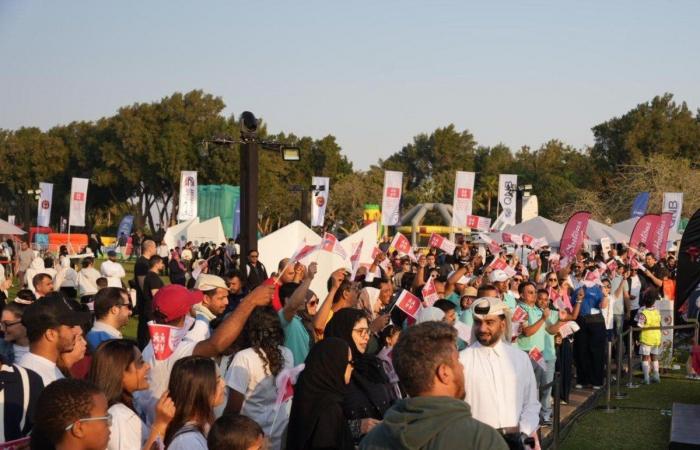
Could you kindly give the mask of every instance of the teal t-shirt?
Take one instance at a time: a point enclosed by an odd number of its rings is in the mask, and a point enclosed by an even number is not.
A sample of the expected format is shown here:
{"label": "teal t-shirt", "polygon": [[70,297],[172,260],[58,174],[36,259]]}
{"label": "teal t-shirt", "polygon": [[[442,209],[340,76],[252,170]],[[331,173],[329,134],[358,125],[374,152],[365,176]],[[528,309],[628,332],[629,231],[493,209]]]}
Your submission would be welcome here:
{"label": "teal t-shirt", "polygon": [[448,300],[452,302],[456,307],[456,314],[459,315],[461,311],[461,302],[460,304],[461,299],[457,292],[455,291],[450,294],[450,295],[446,297],[446,300]]}
{"label": "teal t-shirt", "polygon": [[[554,336],[545,330],[545,346],[543,352],[543,354],[545,361],[555,361],[556,359],[555,334]],[[559,322],[559,311],[550,310],[550,315],[543,327],[554,325]]]}
{"label": "teal t-shirt", "polygon": [[285,341],[284,346],[290,349],[293,355],[295,366],[304,363],[305,360],[310,350],[310,337],[300,318],[295,315],[291,321],[287,322],[282,309],[278,313],[285,337]]}
{"label": "teal t-shirt", "polygon": [[514,295],[510,290],[503,295],[503,300],[510,309],[512,311],[514,311],[516,306],[517,306],[517,302]]}
{"label": "teal t-shirt", "polygon": [[471,308],[467,308],[469,309],[463,310],[459,316],[459,320],[463,323],[469,326],[473,326],[473,312]]}
{"label": "teal t-shirt", "polygon": [[[545,347],[546,324],[542,324],[536,333],[528,337],[526,337],[522,334],[518,337],[517,342],[518,347],[522,350],[528,352],[534,347],[537,347],[544,355]],[[530,326],[539,321],[543,314],[541,310],[536,306],[530,306],[521,302],[517,305],[524,310],[528,314],[527,325]]]}

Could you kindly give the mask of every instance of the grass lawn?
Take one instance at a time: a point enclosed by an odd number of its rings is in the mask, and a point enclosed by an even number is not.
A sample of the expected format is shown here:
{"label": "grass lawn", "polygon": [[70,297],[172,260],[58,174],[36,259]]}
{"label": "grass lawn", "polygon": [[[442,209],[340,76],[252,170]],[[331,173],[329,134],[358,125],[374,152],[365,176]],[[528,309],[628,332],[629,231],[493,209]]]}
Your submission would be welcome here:
{"label": "grass lawn", "polygon": [[[681,373],[677,372],[662,377],[660,384],[642,385],[636,389],[622,389],[629,396],[623,400],[612,399],[612,404],[620,409],[613,413],[607,413],[599,409],[591,411],[578,420],[572,427],[570,432],[559,447],[564,450],[608,449],[664,449],[668,447],[671,421],[670,412],[673,402],[700,404],[700,381],[686,380],[684,367]],[[605,396],[599,400],[599,406],[605,406]],[[641,382],[641,373],[637,373],[635,382]],[[613,394],[615,389],[613,384]]]}

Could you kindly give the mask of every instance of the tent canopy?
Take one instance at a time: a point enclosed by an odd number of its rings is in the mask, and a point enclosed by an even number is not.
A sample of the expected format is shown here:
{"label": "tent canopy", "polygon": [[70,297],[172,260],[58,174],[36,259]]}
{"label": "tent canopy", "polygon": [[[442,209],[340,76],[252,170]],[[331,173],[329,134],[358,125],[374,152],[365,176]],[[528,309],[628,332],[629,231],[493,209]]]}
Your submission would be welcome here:
{"label": "tent canopy", "polygon": [[178,246],[182,241],[187,242],[187,229],[191,226],[195,224],[199,223],[199,217],[186,221],[170,227],[167,229],[163,239],[170,250]]}
{"label": "tent canopy", "polygon": [[187,240],[192,241],[194,245],[198,246],[206,242],[212,242],[217,245],[226,242],[226,238],[221,221],[219,217],[215,217],[208,220],[190,225],[186,230]]}
{"label": "tent canopy", "polygon": [[27,233],[15,225],[14,225],[4,220],[0,219],[0,235],[23,235]]}
{"label": "tent canopy", "polygon": [[589,239],[595,243],[600,243],[601,238],[609,238],[611,243],[618,243],[629,242],[629,234],[618,230],[612,227],[591,219],[588,223],[586,233]]}
{"label": "tent canopy", "polygon": [[[515,225],[506,227],[503,232],[514,234],[527,234],[537,238],[544,238],[549,246],[554,247],[558,246],[564,229],[564,225],[558,223],[540,216],[538,216]],[[502,238],[501,233],[490,233],[491,237],[502,243]]]}

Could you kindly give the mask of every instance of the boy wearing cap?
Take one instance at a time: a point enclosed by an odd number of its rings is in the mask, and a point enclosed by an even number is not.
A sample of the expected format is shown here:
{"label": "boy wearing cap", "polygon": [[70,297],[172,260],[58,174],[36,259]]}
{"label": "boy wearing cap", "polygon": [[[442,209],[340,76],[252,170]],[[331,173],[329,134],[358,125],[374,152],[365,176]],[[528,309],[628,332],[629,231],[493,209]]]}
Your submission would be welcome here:
{"label": "boy wearing cap", "polygon": [[17,365],[35,372],[41,377],[45,386],[58,379],[63,378],[61,371],[57,368],[57,363],[62,353],[72,352],[77,337],[82,331],[80,326],[90,321],[90,313],[74,311],[60,293],[52,293],[26,307],[21,322],[25,326],[30,344],[30,351],[21,357]]}
{"label": "boy wearing cap", "polygon": [[224,314],[228,303],[228,298],[229,290],[225,280],[218,276],[209,274],[200,274],[195,285],[195,289],[203,292],[202,302],[193,306],[196,316],[196,324],[192,331],[199,330],[203,333],[200,340],[208,338],[211,333],[211,322]]}
{"label": "boy wearing cap", "polygon": [[514,294],[510,291],[508,282],[509,278],[505,271],[498,269],[491,272],[490,277],[490,281],[498,290],[503,303],[504,301],[511,311],[514,311],[517,304]]}
{"label": "boy wearing cap", "polygon": [[472,306],[474,320],[472,345],[460,353],[460,362],[464,365],[466,394],[465,400],[471,407],[474,418],[494,428],[503,435],[506,441],[516,443],[522,440],[522,434],[529,436],[538,429],[540,407],[534,373],[528,354],[509,344],[510,313],[506,304],[497,297],[485,297],[477,299]]}

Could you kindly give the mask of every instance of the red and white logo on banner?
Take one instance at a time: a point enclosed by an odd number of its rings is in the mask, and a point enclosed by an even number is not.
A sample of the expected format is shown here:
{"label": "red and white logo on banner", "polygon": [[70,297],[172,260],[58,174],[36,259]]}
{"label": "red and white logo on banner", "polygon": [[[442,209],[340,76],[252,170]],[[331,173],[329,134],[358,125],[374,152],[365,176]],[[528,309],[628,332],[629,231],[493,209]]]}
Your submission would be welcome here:
{"label": "red and white logo on banner", "polygon": [[590,288],[597,284],[600,285],[601,283],[601,279],[600,272],[597,270],[592,270],[588,271],[584,278],[582,282],[585,286]]}
{"label": "red and white logo on banner", "polygon": [[397,233],[392,241],[390,246],[397,250],[400,254],[407,255],[415,262],[416,258],[412,249],[410,241],[405,236],[400,233]]}
{"label": "red and white logo on banner", "polygon": [[395,306],[404,311],[408,315],[415,319],[418,313],[422,308],[420,299],[408,291],[404,289],[396,301]]}
{"label": "red and white logo on banner", "polygon": [[502,250],[499,244],[494,240],[490,238],[487,234],[483,233],[479,233],[479,237],[485,242],[488,244],[490,252],[495,255],[498,256]]}
{"label": "red and white logo on banner", "polygon": [[446,238],[438,234],[434,233],[430,237],[428,245],[430,247],[438,248],[451,255],[455,252],[456,246],[453,242]]}
{"label": "red and white logo on banner", "polygon": [[537,250],[542,247],[543,247],[549,244],[545,238],[536,238],[531,241],[530,246],[533,250]]}
{"label": "red and white logo on banner", "polygon": [[526,245],[528,246],[534,241],[534,237],[530,235],[526,234],[522,234],[522,245]]}
{"label": "red and white logo on banner", "polygon": [[423,300],[427,306],[432,306],[440,298],[438,294],[432,277],[430,277],[427,282],[423,287],[421,291],[423,298]]}
{"label": "red and white logo on banner", "polygon": [[170,357],[185,335],[187,330],[183,328],[179,328],[161,324],[157,324],[151,320],[148,324],[148,326],[151,338],[151,342],[156,360],[163,360]]}
{"label": "red and white logo on banner", "polygon": [[458,188],[457,191],[457,197],[460,199],[471,199],[472,197],[472,190],[467,188]]}
{"label": "red and white logo on banner", "polygon": [[611,259],[607,264],[607,268],[612,272],[610,273],[615,273],[617,269],[618,265],[616,260],[615,259]]}
{"label": "red and white logo on banner", "polygon": [[588,222],[591,216],[591,212],[581,211],[572,215],[566,224],[560,242],[560,262],[561,266],[566,266],[573,262],[576,254],[583,247],[585,236],[585,231],[587,228]]}
{"label": "red and white logo on banner", "polygon": [[401,192],[399,188],[394,187],[390,187],[386,189],[386,196],[390,198],[397,198],[399,197]]}
{"label": "red and white logo on banner", "polygon": [[302,260],[314,252],[319,250],[319,245],[309,245],[304,242],[294,253],[291,258],[291,263],[295,263]]}
{"label": "red and white logo on banner", "polygon": [[491,223],[491,219],[484,217],[472,215],[468,215],[466,223],[467,227],[476,229],[482,231],[487,231],[490,227]]}
{"label": "red and white logo on banner", "polygon": [[538,265],[537,256],[538,255],[534,252],[530,252],[527,257],[529,267],[532,269],[536,269]]}
{"label": "red and white logo on banner", "polygon": [[359,241],[361,242],[354,244],[354,249],[352,254],[350,258],[351,263],[352,275],[352,279],[354,279],[356,273],[360,266],[360,258],[361,252],[363,245],[363,241]]}
{"label": "red and white logo on banner", "polygon": [[75,192],[73,196],[73,200],[76,201],[84,201],[85,199],[85,193],[83,192]]}

